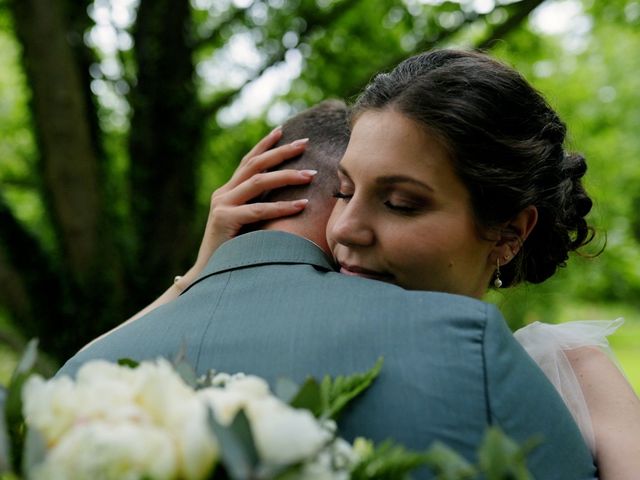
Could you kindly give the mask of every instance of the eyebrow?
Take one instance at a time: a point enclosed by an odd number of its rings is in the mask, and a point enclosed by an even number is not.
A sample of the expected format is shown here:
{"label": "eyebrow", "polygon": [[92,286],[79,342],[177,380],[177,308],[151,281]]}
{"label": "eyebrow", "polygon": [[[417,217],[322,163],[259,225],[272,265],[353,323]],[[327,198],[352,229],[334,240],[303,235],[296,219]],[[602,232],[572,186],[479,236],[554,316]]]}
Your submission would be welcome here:
{"label": "eyebrow", "polygon": [[[391,185],[399,183],[406,183],[413,184],[426,189],[434,193],[434,189],[429,185],[420,181],[415,179],[415,178],[403,175],[391,175],[389,176],[384,176],[376,178],[376,183],[380,185],[385,186]],[[351,177],[348,172],[342,164],[338,164],[338,171],[351,180]]]}

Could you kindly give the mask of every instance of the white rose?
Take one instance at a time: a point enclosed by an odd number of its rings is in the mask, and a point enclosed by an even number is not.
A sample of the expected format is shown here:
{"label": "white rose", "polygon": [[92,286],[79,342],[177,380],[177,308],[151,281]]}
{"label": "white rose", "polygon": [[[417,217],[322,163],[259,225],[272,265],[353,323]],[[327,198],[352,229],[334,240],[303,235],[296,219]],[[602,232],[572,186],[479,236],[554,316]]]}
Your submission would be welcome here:
{"label": "white rose", "polygon": [[154,363],[143,363],[134,370],[135,378],[136,402],[152,419],[153,423],[167,429],[172,434],[177,450],[180,478],[191,479],[202,478],[210,471],[217,457],[217,444],[208,423],[206,406],[193,389],[187,386],[168,361],[160,359]]}
{"label": "white rose", "polygon": [[270,391],[268,383],[263,379],[255,376],[247,375],[248,376],[243,375],[241,376],[233,376],[227,381],[226,390],[229,391],[237,392],[244,395],[248,398],[264,398],[270,396]]}
{"label": "white rose", "polygon": [[309,411],[295,409],[274,397],[264,399],[251,401],[247,406],[247,412],[255,442],[261,458],[267,463],[279,465],[295,463],[314,456],[333,436],[323,428]]}
{"label": "white rose", "polygon": [[133,369],[101,360],[87,362],[79,371],[76,378],[76,386],[74,394],[79,405],[76,415],[78,421],[85,421],[93,419],[99,419],[114,422],[126,421],[143,422],[150,422],[150,416],[136,401],[138,390],[137,386],[139,374]]}
{"label": "white rose", "polygon": [[[217,445],[207,421],[207,407],[190,387],[186,385],[168,362],[161,360],[156,363],[144,363],[133,369],[102,361],[89,362],[79,370],[75,385],[67,376],[46,382],[39,377],[29,381],[23,393],[25,404],[24,412],[27,423],[41,433],[50,449],[48,454],[52,460],[47,460],[41,469],[53,476],[58,469],[67,470],[66,461],[73,463],[74,456],[84,459],[86,450],[80,449],[81,441],[92,442],[91,432],[96,435],[95,442],[108,445],[108,439],[117,434],[126,439],[125,433],[133,437],[143,435],[162,434],[170,443],[172,468],[180,478],[189,479],[203,478],[210,472],[217,457]],[[115,447],[105,449],[105,455],[120,458],[126,463],[128,457]],[[131,455],[138,459],[145,457],[133,445]],[[92,451],[92,444],[86,451]]]}
{"label": "white rose", "polygon": [[180,478],[191,479],[197,479],[205,477],[211,470],[218,456],[218,445],[208,422],[206,405],[198,398],[194,396],[182,405],[181,415],[176,412],[172,412],[175,423],[166,426],[172,433],[178,454]]}
{"label": "white rose", "polygon": [[246,407],[249,402],[256,399],[268,398],[270,395],[269,387],[266,381],[258,377],[241,374],[230,376],[226,374],[218,374],[215,378],[220,377],[224,379],[223,387],[210,387],[199,391],[198,394],[203,401],[213,409],[216,420],[221,424],[227,426],[230,424],[240,410]]}
{"label": "white rose", "polygon": [[72,429],[47,455],[44,462],[35,468],[30,477],[34,480],[55,480],[59,479],[90,480],[98,479],[107,480],[136,480],[147,477],[159,480],[175,478],[177,471],[177,459],[172,439],[168,433],[157,428],[132,424],[122,424],[114,425],[103,422],[94,422],[87,424],[79,425]]}
{"label": "white rose", "polygon": [[51,381],[45,381],[42,377],[35,375],[28,379],[22,390],[23,414],[27,422],[39,430],[47,444],[55,443],[74,423],[79,405],[75,396],[75,387],[70,378],[64,377]]}
{"label": "white rose", "polygon": [[183,406],[196,396],[196,392],[185,383],[166,360],[159,360],[155,363],[143,363],[134,370],[133,387],[135,394],[135,400],[153,419],[155,423],[168,426],[179,424],[189,413]]}
{"label": "white rose", "polygon": [[333,458],[333,464],[337,469],[351,470],[362,458],[352,445],[344,439],[337,437],[328,448]]}
{"label": "white rose", "polygon": [[222,425],[229,426],[239,410],[245,407],[247,402],[247,396],[239,392],[228,391],[224,389],[216,388],[207,388],[198,391],[198,395],[203,402],[213,410],[216,421]]}

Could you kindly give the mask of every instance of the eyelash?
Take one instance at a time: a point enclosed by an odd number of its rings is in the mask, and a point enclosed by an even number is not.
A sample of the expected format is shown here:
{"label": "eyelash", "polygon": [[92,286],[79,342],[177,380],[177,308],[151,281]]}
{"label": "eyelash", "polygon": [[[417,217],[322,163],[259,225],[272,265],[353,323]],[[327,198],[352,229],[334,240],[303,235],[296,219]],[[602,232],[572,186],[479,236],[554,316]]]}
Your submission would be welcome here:
{"label": "eyelash", "polygon": [[[418,208],[414,207],[410,207],[394,205],[389,201],[385,201],[384,204],[387,208],[395,212],[403,214],[412,214],[417,212]],[[347,201],[351,199],[352,195],[345,194],[339,191],[335,191],[332,196],[337,199]]]}
{"label": "eyelash", "polygon": [[418,209],[414,207],[400,206],[391,204],[391,202],[387,201],[384,203],[386,207],[396,212],[402,213],[405,214],[411,214],[415,213]]}
{"label": "eyelash", "polygon": [[345,200],[351,199],[352,195],[348,195],[343,193],[339,191],[335,191],[332,196],[335,198]]}

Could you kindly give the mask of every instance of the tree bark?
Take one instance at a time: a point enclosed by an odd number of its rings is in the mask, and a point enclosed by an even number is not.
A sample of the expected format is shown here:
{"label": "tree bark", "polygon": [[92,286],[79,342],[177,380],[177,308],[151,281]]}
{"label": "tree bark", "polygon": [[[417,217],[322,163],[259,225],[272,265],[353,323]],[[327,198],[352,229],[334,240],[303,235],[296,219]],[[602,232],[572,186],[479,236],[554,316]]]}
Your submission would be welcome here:
{"label": "tree bark", "polygon": [[16,0],[12,4],[16,29],[23,47],[24,62],[32,93],[32,107],[36,133],[39,145],[43,184],[53,224],[58,231],[62,256],[75,280],[80,283],[85,280],[99,254],[98,227],[101,215],[101,184],[98,173],[96,153],[88,123],[87,102],[83,95],[81,75],[69,44],[60,2],[48,0]]}
{"label": "tree bark", "polygon": [[197,237],[194,231],[197,161],[201,146],[204,117],[198,101],[194,79],[191,44],[186,34],[190,31],[190,9],[188,0],[142,0],[139,7],[134,38],[134,50],[137,66],[137,83],[129,96],[133,112],[129,147],[130,157],[130,195],[138,248],[138,268],[153,282],[141,285],[142,295],[149,299],[161,291],[196,258]]}

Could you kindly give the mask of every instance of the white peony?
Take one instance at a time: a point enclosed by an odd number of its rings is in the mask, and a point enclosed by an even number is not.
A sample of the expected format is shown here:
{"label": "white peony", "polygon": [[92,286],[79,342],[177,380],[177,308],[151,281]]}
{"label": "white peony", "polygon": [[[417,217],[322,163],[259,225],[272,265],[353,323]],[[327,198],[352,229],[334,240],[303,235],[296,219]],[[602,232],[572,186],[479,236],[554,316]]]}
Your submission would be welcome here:
{"label": "white peony", "polygon": [[211,387],[197,391],[186,385],[168,361],[161,359],[155,362],[144,362],[134,369],[99,360],[87,363],[79,370],[75,382],[66,376],[46,381],[39,377],[30,377],[23,390],[24,415],[29,427],[38,431],[45,441],[47,450],[44,460],[33,468],[29,477],[38,480],[87,479],[96,480],[152,478],[156,480],[171,479],[198,480],[209,476],[218,456],[218,444],[208,425],[209,408],[219,423],[228,427],[240,410],[244,410],[250,425],[261,463],[266,467],[303,464],[300,478],[323,480],[345,480],[359,456],[351,445],[335,436],[337,426],[331,421],[319,422],[309,411],[293,408],[272,395],[266,382],[256,376],[217,374]]}
{"label": "white peony", "polygon": [[239,411],[244,408],[252,401],[266,398],[270,396],[268,384],[262,379],[254,376],[235,375],[233,376],[226,376],[222,387],[212,387],[200,390],[198,394],[202,400],[212,408],[216,419],[219,423],[226,426],[230,425],[233,420]]}
{"label": "white peony", "polygon": [[[93,465],[89,453],[104,449],[106,458],[118,458],[123,461],[107,471],[121,472],[126,470],[125,465],[131,465],[133,478],[139,478],[141,472],[155,479],[158,474],[150,463],[144,464],[147,458],[145,452],[151,452],[149,460],[162,453],[160,478],[200,479],[209,474],[217,457],[217,444],[207,422],[207,407],[199,398],[195,391],[186,385],[167,360],[159,360],[155,363],[147,362],[133,369],[102,361],[89,362],[80,369],[75,383],[67,377],[45,381],[37,377],[30,379],[23,390],[24,416],[30,428],[35,428],[42,435],[49,450],[42,466],[37,469],[56,479],[56,469],[68,470],[67,463],[77,459],[80,473],[64,478],[90,478],[76,476],[85,471],[104,471],[103,457],[98,455]],[[129,478],[119,475],[95,478]],[[120,443],[110,447],[109,441],[115,439]],[[40,473],[38,478],[50,478]],[[148,449],[144,442],[150,442]]]}
{"label": "white peony", "polygon": [[75,386],[69,378],[63,377],[55,381],[45,381],[42,377],[35,375],[29,378],[23,387],[22,393],[23,403],[23,413],[29,424],[37,428],[48,445],[56,442],[62,434],[72,426],[76,420],[76,414],[78,407],[78,400],[75,396]]}
{"label": "white peony", "polygon": [[270,397],[249,402],[246,412],[251,425],[256,447],[263,461],[270,464],[283,465],[298,462],[315,455],[331,440],[332,434],[322,427],[311,413],[307,410],[295,409],[274,397]]}
{"label": "white peony", "polygon": [[66,435],[48,452],[44,462],[35,467],[30,478],[37,480],[92,480],[96,479],[109,480],[136,480],[147,477],[157,480],[176,478],[177,460],[172,438],[167,432],[157,428],[132,424],[111,424],[99,421],[76,426]]}

